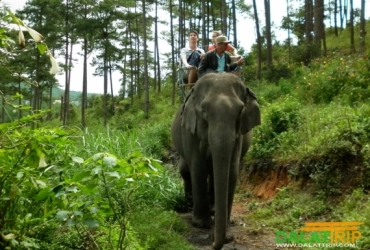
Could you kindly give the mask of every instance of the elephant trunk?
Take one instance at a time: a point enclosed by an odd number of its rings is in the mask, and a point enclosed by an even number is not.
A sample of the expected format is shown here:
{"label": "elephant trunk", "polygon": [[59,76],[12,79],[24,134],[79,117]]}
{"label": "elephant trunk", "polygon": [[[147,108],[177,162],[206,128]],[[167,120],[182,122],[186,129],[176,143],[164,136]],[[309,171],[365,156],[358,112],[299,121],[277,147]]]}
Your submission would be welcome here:
{"label": "elephant trunk", "polygon": [[229,196],[228,198],[229,191],[229,184],[230,164],[232,157],[233,147],[235,140],[232,138],[236,138],[232,134],[223,132],[224,133],[215,133],[213,137],[211,134],[209,138],[210,142],[210,149],[212,154],[213,168],[214,181],[215,199],[215,217],[214,236],[214,240],[213,247],[217,250],[222,248],[225,242],[228,225],[229,203]]}

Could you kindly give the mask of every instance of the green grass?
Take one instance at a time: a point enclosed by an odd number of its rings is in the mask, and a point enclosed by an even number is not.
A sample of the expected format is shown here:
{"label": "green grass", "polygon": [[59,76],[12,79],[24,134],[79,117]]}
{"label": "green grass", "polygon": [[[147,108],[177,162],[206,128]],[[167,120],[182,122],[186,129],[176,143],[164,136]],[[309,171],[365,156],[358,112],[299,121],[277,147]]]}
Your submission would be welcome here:
{"label": "green grass", "polygon": [[[293,231],[298,232],[298,229],[304,227],[306,222],[334,221],[343,222],[351,222],[355,221],[365,223],[359,226],[359,230],[362,236],[357,243],[358,249],[370,249],[370,195],[360,189],[356,189],[350,194],[345,196],[340,199],[328,199],[321,196],[314,195],[310,192],[298,191],[294,188],[290,187],[284,187],[272,200],[261,202],[255,200],[244,204],[248,210],[245,220],[252,225],[250,230],[256,233],[263,235],[266,231],[272,233],[279,231],[289,232]],[[303,247],[302,249],[328,249],[326,248],[307,248]]]}
{"label": "green grass", "polygon": [[186,223],[174,212],[166,211],[159,210],[154,207],[140,211],[140,209],[134,213],[131,218],[131,221],[133,228],[136,232],[138,237],[142,243],[140,244],[146,246],[145,249],[178,250],[194,250],[195,248],[188,243],[181,235],[187,232],[188,230]]}
{"label": "green grass", "polygon": [[165,154],[165,150],[170,146],[170,124],[167,120],[166,122],[160,122],[151,124],[147,124],[144,128],[134,128],[126,130],[122,130],[113,128],[93,127],[94,128],[79,129],[75,130],[76,136],[72,137],[79,146],[78,148],[77,155],[86,157],[98,152],[109,152],[119,157],[127,157],[131,152],[138,151],[142,151],[145,155],[159,159],[161,159]]}

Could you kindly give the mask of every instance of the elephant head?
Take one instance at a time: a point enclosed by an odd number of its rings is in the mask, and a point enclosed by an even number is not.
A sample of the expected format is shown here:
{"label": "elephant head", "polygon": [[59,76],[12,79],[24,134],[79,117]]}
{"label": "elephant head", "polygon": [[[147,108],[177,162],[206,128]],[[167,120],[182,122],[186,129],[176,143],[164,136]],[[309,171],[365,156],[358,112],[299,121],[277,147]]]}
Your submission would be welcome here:
{"label": "elephant head", "polygon": [[[207,103],[215,109],[220,107],[216,104],[212,104],[220,99],[225,100],[230,99],[239,102],[239,107],[242,101],[242,112],[238,118],[238,126],[240,125],[238,133],[245,134],[250,131],[256,126],[261,124],[260,112],[256,96],[249,88],[245,88],[239,77],[233,77],[232,74],[225,73],[221,74],[217,73],[209,73],[203,77],[199,84],[196,84],[195,86],[188,95],[183,106],[182,117],[182,121],[181,125],[195,135],[196,129],[198,133],[204,134],[205,125],[203,121],[207,121],[207,111],[206,107]],[[236,106],[231,106],[229,107],[235,110]],[[221,118],[221,114],[215,116]],[[223,113],[221,109],[219,113]],[[199,124],[197,127],[197,120]]]}
{"label": "elephant head", "polygon": [[[225,241],[239,168],[239,161],[245,152],[242,152],[243,143],[250,144],[252,128],[260,124],[260,111],[255,95],[248,89],[238,77],[230,73],[209,73],[199,79],[188,95],[185,103],[175,119],[171,129],[175,147],[184,152],[179,152],[190,174],[194,205],[193,210],[193,223],[200,221],[200,225],[206,224],[209,220],[209,200],[207,196],[207,180],[209,173],[214,185],[215,213],[214,238],[214,249],[221,249]],[[181,131],[181,136],[173,135],[177,132]]]}

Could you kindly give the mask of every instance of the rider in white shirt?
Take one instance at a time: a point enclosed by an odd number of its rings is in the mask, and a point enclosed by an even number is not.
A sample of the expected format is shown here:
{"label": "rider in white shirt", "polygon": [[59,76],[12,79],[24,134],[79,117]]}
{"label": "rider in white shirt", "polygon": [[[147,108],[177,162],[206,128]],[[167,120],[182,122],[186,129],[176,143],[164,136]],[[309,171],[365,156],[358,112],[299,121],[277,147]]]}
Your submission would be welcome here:
{"label": "rider in white shirt", "polygon": [[201,60],[205,53],[203,49],[199,48],[197,44],[199,39],[198,36],[198,32],[194,30],[191,30],[189,34],[189,43],[187,47],[181,49],[180,55],[183,65],[189,70],[188,79],[188,83],[193,84],[196,82],[197,78],[197,69],[199,65]]}

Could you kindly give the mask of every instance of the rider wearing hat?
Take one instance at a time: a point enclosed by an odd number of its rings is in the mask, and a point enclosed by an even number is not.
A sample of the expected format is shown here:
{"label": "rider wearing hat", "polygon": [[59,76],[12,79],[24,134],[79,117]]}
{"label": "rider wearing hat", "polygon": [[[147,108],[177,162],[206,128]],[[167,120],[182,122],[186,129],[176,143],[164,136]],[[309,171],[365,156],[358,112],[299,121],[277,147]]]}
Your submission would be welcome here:
{"label": "rider wearing hat", "polygon": [[216,49],[207,52],[201,61],[198,70],[198,76],[200,77],[207,73],[214,72],[229,72],[233,71],[237,67],[244,63],[244,58],[241,58],[232,64],[230,56],[225,52],[229,43],[231,43],[226,36],[218,36],[216,39]]}

